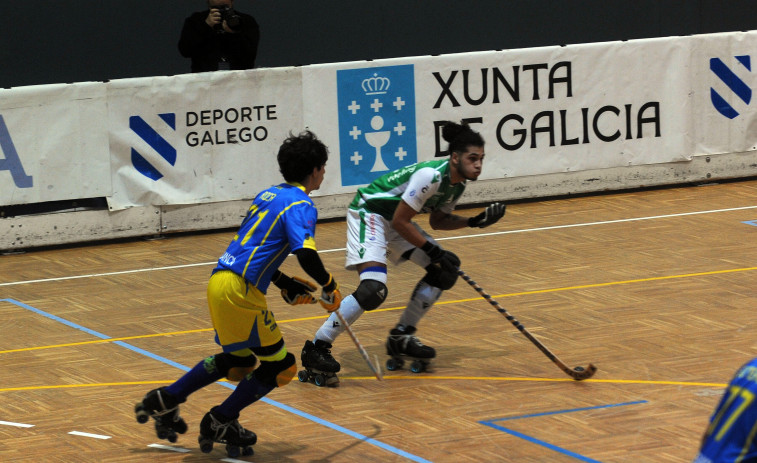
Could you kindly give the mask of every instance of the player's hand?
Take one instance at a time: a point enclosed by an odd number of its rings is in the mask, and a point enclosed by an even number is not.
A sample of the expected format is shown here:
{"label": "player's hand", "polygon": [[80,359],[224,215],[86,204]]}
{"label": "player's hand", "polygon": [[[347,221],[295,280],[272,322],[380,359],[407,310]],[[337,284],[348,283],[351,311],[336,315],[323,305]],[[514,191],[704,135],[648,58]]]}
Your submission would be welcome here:
{"label": "player's hand", "polygon": [[421,248],[430,258],[432,264],[438,264],[445,270],[456,273],[461,263],[460,258],[450,251],[445,250],[429,241],[427,241],[425,245]]}
{"label": "player's hand", "polygon": [[297,277],[290,277],[280,272],[277,272],[277,278],[271,281],[281,290],[282,297],[289,305],[310,304],[316,303],[316,299],[312,292],[316,291],[317,287],[313,282]]}
{"label": "player's hand", "polygon": [[505,215],[506,205],[503,203],[493,203],[487,207],[484,211],[477,215],[468,219],[468,227],[476,227],[483,228],[495,223]]}
{"label": "player's hand", "polygon": [[323,286],[321,296],[319,302],[326,311],[330,313],[338,309],[341,303],[342,297],[340,292],[338,283],[334,280],[333,275],[330,275],[328,283]]}

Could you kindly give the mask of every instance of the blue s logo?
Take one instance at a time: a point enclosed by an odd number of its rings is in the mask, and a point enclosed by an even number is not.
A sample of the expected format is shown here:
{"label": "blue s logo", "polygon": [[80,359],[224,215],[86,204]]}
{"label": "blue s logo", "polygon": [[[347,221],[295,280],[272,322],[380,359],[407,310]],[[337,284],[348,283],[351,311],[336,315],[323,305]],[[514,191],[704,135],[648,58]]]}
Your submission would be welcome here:
{"label": "blue s logo", "polygon": [[[741,100],[746,104],[750,103],[752,95],[752,90],[746,83],[719,58],[710,58],[710,70]],[[730,104],[714,89],[710,87],[710,94],[712,103],[716,110],[724,116],[730,119],[734,119],[740,113]],[[751,57],[747,55],[734,56],[739,63],[751,73]]]}
{"label": "blue s logo", "polygon": [[[152,148],[158,154],[172,166],[176,164],[177,154],[176,149],[157,132],[154,128],[149,125],[139,116],[131,116],[129,119],[129,128]],[[132,163],[137,170],[146,177],[156,181],[163,177],[163,174],[159,171],[140,153],[132,147],[131,152]],[[166,113],[158,115],[172,130],[176,130],[175,114],[171,113]]]}

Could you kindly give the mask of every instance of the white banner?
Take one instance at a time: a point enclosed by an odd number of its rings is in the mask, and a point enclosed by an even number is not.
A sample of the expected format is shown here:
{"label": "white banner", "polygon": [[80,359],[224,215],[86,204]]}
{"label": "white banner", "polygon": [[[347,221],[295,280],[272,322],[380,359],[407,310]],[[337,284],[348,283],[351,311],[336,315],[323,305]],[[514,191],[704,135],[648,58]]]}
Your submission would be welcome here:
{"label": "white banner", "polygon": [[685,160],[691,155],[690,139],[686,135],[690,118],[689,105],[690,80],[687,71],[689,56],[683,38],[660,39],[501,51],[312,66],[303,69],[305,122],[328,140],[333,151],[339,153],[339,178],[331,171],[320,194],[346,192],[386,172],[417,161],[431,159],[447,144],[441,142],[438,127],[443,120],[466,120],[485,137],[487,155],[481,180],[658,163]]}
{"label": "white banner", "polygon": [[53,201],[107,196],[111,193],[110,170],[110,161],[106,120],[105,84],[87,83],[35,86],[0,90],[0,205],[17,205]]}
{"label": "white banner", "polygon": [[282,181],[276,160],[277,149],[289,132],[303,130],[300,68],[281,68],[260,70],[194,74],[166,77],[113,80],[108,85],[109,124],[111,137],[110,147],[113,160],[113,195],[108,198],[110,209],[121,209],[137,205],[187,204],[245,199],[251,198],[261,189]]}
{"label": "white banner", "polygon": [[757,87],[757,61],[752,56],[757,48],[757,31],[694,36],[690,38],[689,46],[692,56],[691,71],[695,104],[691,112],[693,129],[692,134],[696,144],[694,152],[698,154],[715,154],[733,152],[753,151],[757,149],[757,97],[754,92]]}

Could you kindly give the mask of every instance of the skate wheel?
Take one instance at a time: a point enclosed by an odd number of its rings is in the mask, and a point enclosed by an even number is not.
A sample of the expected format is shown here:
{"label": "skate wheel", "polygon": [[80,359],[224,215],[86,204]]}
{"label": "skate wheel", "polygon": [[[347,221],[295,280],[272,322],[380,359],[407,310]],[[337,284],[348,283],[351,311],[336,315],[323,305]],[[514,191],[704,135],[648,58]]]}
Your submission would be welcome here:
{"label": "skate wheel", "polygon": [[314,378],[314,382],[316,386],[321,387],[323,387],[326,383],[326,378],[321,374],[316,374]]}
{"label": "skate wheel", "polygon": [[254,450],[252,446],[248,446],[243,448],[242,453],[243,456],[249,456],[254,455]]}
{"label": "skate wheel", "polygon": [[200,436],[198,439],[199,444],[201,452],[205,453],[209,453],[212,451],[214,442],[212,439],[207,439]]}
{"label": "skate wheel", "polygon": [[308,382],[309,379],[309,375],[307,371],[306,370],[302,370],[298,372],[298,378],[300,382]]}
{"label": "skate wheel", "polygon": [[141,402],[135,405],[135,413],[137,422],[142,424],[146,423],[149,419],[149,413],[146,411],[142,402]]}
{"label": "skate wheel", "polygon": [[158,438],[161,439],[169,439],[170,433],[171,435],[170,431],[163,427],[158,427],[156,422],[156,433]]}
{"label": "skate wheel", "polygon": [[236,458],[240,456],[240,447],[234,445],[228,444],[226,446],[226,450],[228,457],[232,458]]}
{"label": "skate wheel", "polygon": [[402,368],[404,361],[400,359],[391,358],[386,361],[386,366],[387,370],[392,371]]}
{"label": "skate wheel", "polygon": [[172,443],[175,443],[177,440],[177,434],[174,432],[172,431],[168,433],[167,440]]}
{"label": "skate wheel", "polygon": [[411,372],[415,373],[419,373],[424,371],[425,369],[425,363],[422,362],[418,360],[416,360],[412,362],[411,367]]}

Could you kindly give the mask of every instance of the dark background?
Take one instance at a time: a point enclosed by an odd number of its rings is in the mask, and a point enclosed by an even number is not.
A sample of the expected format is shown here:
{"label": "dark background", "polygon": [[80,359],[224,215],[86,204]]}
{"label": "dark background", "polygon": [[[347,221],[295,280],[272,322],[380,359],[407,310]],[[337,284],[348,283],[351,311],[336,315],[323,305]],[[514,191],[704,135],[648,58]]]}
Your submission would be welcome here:
{"label": "dark background", "polygon": [[[256,17],[262,29],[257,67],[276,67],[320,63],[583,43],[757,29],[757,0],[451,0],[235,0],[235,8]],[[26,0],[18,2],[3,0],[3,13],[0,17],[0,87],[107,80],[118,78],[189,73],[189,60],[178,55],[177,44],[184,18],[192,12],[206,9],[206,0]]]}

